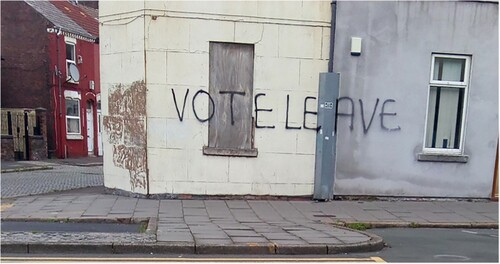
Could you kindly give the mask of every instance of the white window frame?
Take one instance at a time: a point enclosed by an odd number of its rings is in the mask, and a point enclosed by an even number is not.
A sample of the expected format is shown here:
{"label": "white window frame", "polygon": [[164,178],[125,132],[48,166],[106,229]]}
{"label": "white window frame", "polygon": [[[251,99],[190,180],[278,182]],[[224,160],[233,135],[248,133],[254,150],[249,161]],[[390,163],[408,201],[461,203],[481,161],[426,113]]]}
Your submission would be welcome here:
{"label": "white window frame", "polygon": [[[469,81],[471,70],[471,66],[472,56],[468,55],[454,55],[442,53],[433,53],[431,57],[431,65],[430,78],[427,93],[426,115],[424,132],[423,151],[424,153],[450,155],[462,155],[464,148],[465,129],[468,100]],[[462,111],[462,121],[460,131],[459,148],[457,149],[430,148],[426,147],[427,131],[430,97],[431,87],[439,87],[464,89],[464,95]],[[451,81],[442,81],[434,80],[434,73],[435,59],[438,58],[465,59],[464,78],[463,82]]]}
{"label": "white window frame", "polygon": [[[67,137],[71,139],[81,139],[82,132],[81,119],[81,103],[79,98],[66,97],[65,100],[77,101],[78,105],[78,116],[71,116],[67,115],[67,110],[65,114],[66,120],[66,129]],[[69,132],[68,129],[68,119],[78,120],[79,131],[81,131],[79,133]]]}
{"label": "white window frame", "polygon": [[[68,45],[68,44],[73,46],[73,54],[74,56],[73,60],[67,59],[66,57],[66,71],[67,79],[66,79],[68,82],[77,84],[80,82],[75,82],[71,77],[69,73],[69,70],[68,63],[72,63],[76,65],[77,65],[76,61],[77,57],[76,52],[76,39],[68,37],[65,37],[65,44]],[[67,54],[67,51],[66,52]]]}

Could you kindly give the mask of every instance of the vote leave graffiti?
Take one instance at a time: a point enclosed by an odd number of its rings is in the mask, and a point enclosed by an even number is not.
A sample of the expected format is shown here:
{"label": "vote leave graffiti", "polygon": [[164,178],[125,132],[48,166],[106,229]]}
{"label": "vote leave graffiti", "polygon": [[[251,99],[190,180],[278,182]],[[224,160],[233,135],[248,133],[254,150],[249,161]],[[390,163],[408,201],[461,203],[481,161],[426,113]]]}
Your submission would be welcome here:
{"label": "vote leave graffiti", "polygon": [[[377,111],[380,121],[380,126],[382,130],[391,132],[401,130],[401,126],[387,127],[386,122],[388,117],[395,117],[398,113],[386,111],[386,107],[391,104],[397,102],[393,99],[387,99],[383,101],[379,110],[380,99],[376,98],[373,108],[368,110],[369,104],[358,98],[359,114],[364,134],[367,134],[375,118]],[[220,109],[216,109],[213,97],[210,93],[200,89],[194,95],[191,100],[192,110],[196,119],[201,122],[206,122],[212,119],[216,111],[221,111]],[[293,126],[289,124],[290,95],[286,94],[286,101],[285,129],[294,129],[299,130],[301,129],[318,131],[321,127],[310,127],[306,125],[307,115],[317,115],[317,111],[308,110],[311,104],[310,102],[318,98],[311,96],[305,97],[303,107],[302,126]],[[355,100],[350,97],[340,97],[337,101],[336,114],[336,118],[349,118],[350,122],[349,127],[352,132],[354,130],[355,116],[357,115]],[[259,122],[259,116],[268,112],[272,112],[274,108],[263,108],[259,103],[259,98],[265,97],[266,93],[259,93],[254,96],[255,128],[260,129],[274,129],[277,127],[273,124],[266,124],[264,125]],[[173,101],[177,112],[178,117],[181,122],[184,120],[184,115],[190,89],[186,90],[182,104],[182,109],[180,109],[175,90],[171,88]],[[234,119],[234,100],[235,96],[247,96],[245,92],[229,91],[220,91],[220,96],[230,96],[230,107],[229,112],[231,119],[231,124],[234,125],[236,121]],[[202,118],[196,107],[197,100],[201,100],[202,95],[206,96],[211,106],[208,114],[206,118]],[[344,109],[341,111],[338,109]],[[336,120],[332,120],[334,123]]]}

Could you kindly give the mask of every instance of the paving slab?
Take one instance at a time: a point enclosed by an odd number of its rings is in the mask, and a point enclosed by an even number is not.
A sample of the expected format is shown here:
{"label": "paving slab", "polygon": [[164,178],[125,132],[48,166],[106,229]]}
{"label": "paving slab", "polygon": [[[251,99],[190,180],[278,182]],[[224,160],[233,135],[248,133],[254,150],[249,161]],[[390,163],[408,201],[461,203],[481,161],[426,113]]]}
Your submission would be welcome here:
{"label": "paving slab", "polygon": [[126,253],[135,249],[139,252],[157,252],[211,254],[329,254],[377,250],[383,246],[383,239],[365,232],[348,229],[341,226],[357,221],[375,225],[390,226],[408,226],[415,223],[419,226],[450,227],[498,227],[498,203],[488,202],[446,202],[434,201],[426,202],[404,201],[365,201],[361,203],[352,201],[336,201],[321,203],[310,201],[292,202],[288,201],[202,200],[152,200],[101,194],[77,194],[59,194],[14,198],[2,205],[2,219],[58,219],[67,217],[73,221],[116,221],[120,219],[156,219],[154,227],[148,227],[149,233],[131,235],[111,236],[107,233],[78,235],[63,233],[56,234],[20,232],[2,232],[2,252],[24,251],[32,245],[36,248],[44,244],[48,244],[48,250],[54,249],[57,244],[65,244],[62,250],[70,252],[78,247],[70,246],[77,243],[84,245],[82,252],[97,245],[102,245],[102,250],[107,252],[110,248],[114,253]]}

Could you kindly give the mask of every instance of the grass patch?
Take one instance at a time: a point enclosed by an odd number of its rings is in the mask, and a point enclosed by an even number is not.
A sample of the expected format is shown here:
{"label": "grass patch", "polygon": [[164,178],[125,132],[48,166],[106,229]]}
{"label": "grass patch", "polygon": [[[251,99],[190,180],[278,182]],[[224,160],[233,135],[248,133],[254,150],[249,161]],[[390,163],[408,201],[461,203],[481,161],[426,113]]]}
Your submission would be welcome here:
{"label": "grass patch", "polygon": [[413,222],[412,221],[409,225],[409,227],[414,228],[418,228],[419,226],[417,223]]}
{"label": "grass patch", "polygon": [[139,227],[138,229],[139,233],[145,233],[147,231],[148,223],[149,222],[141,222]]}
{"label": "grass patch", "polygon": [[346,227],[351,229],[363,231],[367,229],[369,229],[372,227],[368,224],[364,223],[350,223],[346,224]]}

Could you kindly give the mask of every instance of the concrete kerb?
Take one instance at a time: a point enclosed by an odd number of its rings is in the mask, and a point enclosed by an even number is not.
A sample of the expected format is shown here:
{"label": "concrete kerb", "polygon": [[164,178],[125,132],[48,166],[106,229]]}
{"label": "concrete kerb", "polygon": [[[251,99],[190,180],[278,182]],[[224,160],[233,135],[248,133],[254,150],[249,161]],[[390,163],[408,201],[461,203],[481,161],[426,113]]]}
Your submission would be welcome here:
{"label": "concrete kerb", "polygon": [[76,164],[67,163],[64,165],[70,165],[84,167],[90,167],[99,166],[103,166],[103,163],[101,162],[97,162],[99,163],[74,163]]}
{"label": "concrete kerb", "polygon": [[0,246],[0,250],[2,254],[5,253],[18,253],[25,254],[29,252],[28,249],[28,244],[26,243],[6,243],[2,242]]}
{"label": "concrete kerb", "polygon": [[[197,244],[190,242],[123,243],[119,242],[107,243],[92,243],[91,241],[80,243],[52,243],[29,242],[19,243],[15,242],[9,243],[2,243],[1,248],[1,253],[36,253],[40,254],[53,253],[78,253],[82,254],[91,253],[116,254],[167,254],[260,254],[264,255],[271,254],[287,255],[336,254],[354,252],[367,252],[381,250],[384,246],[383,239],[375,235],[364,232],[356,231],[370,237],[369,241],[357,243],[328,245],[329,244],[290,245],[286,245],[274,243],[247,243],[227,245],[213,244]],[[156,234],[158,223],[157,218],[149,218],[146,234]],[[130,219],[107,219],[107,223],[114,222],[139,222],[144,221],[144,218],[132,218]],[[37,221],[59,221],[52,219],[32,219],[18,219],[16,220]],[[88,220],[101,223],[103,219],[90,218],[77,220]],[[342,229],[350,230],[347,227]]]}
{"label": "concrete kerb", "polygon": [[163,243],[159,242],[152,244],[137,244],[115,243],[112,245],[114,254],[168,254],[195,254],[195,244],[187,242],[181,242]]}
{"label": "concrete kerb", "polygon": [[[370,237],[370,240],[365,242],[354,243],[339,245],[328,245],[328,254],[356,253],[365,252],[370,252],[382,250],[385,246],[385,243],[381,237],[377,235],[366,232],[360,231],[356,231],[369,237]],[[342,228],[347,230],[354,231],[353,230],[346,228]]]}
{"label": "concrete kerb", "polygon": [[279,245],[270,243],[254,244],[238,244],[228,245],[206,244],[197,245],[194,243],[176,242],[168,243],[163,242],[155,243],[138,244],[116,243],[28,243],[2,243],[1,248],[1,253],[29,253],[44,254],[55,253],[59,254],[70,253],[76,253],[83,254],[92,253],[115,254],[196,254],[204,255],[209,254],[241,254],[250,255],[254,254],[265,255],[313,255],[338,254],[356,252],[368,252],[380,250],[385,246],[381,238],[375,238],[367,242],[338,245],[328,245],[324,244],[312,245]]}
{"label": "concrete kerb", "polygon": [[471,223],[467,222],[461,223],[445,223],[433,222],[435,223],[428,222],[424,223],[420,222],[419,223],[413,222],[380,222],[382,221],[374,222],[348,221],[340,221],[332,223],[332,222],[327,223],[333,225],[337,227],[347,227],[351,224],[362,224],[366,225],[368,229],[373,228],[467,228],[490,229],[498,229],[499,224],[494,222],[476,223]]}
{"label": "concrete kerb", "polygon": [[146,231],[151,230],[156,233],[157,224],[157,220],[155,217],[149,218],[134,218],[136,217],[128,218],[118,218],[96,217],[71,217],[69,218],[65,217],[63,218],[11,218],[1,219],[1,221],[16,222],[49,222],[72,223],[109,223],[130,224],[134,223],[137,224],[147,222],[148,224]]}
{"label": "concrete kerb", "polygon": [[328,254],[328,247],[329,245],[324,244],[320,244],[298,245],[285,245],[275,244],[276,252],[276,254],[285,255],[313,255],[311,254],[323,255]]}
{"label": "concrete kerb", "polygon": [[32,171],[43,170],[49,170],[54,168],[51,166],[34,166],[32,167],[28,167],[9,169],[2,169],[1,172],[2,173],[22,172]]}
{"label": "concrete kerb", "polygon": [[156,217],[152,217],[148,219],[148,223],[147,228],[145,232],[145,233],[150,234],[154,234],[156,236],[157,229],[158,227],[158,218]]}
{"label": "concrete kerb", "polygon": [[195,253],[198,254],[257,254],[261,255],[272,254],[277,254],[275,245],[271,243],[247,243],[243,244],[234,244],[230,245],[212,244],[205,244],[195,245]]}
{"label": "concrete kerb", "polygon": [[90,254],[113,254],[113,245],[108,243],[28,243],[27,249],[29,254],[54,254],[67,253]]}

